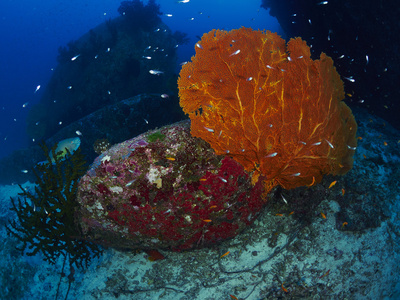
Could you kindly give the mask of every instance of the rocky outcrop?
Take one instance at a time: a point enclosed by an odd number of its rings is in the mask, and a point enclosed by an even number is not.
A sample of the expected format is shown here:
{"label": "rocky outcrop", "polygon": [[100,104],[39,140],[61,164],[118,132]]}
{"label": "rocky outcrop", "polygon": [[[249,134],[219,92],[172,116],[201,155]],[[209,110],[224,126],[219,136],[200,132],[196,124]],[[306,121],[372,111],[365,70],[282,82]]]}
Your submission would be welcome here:
{"label": "rocky outcrop", "polygon": [[[176,65],[176,48],[178,43],[167,26],[161,22],[150,25],[145,28],[133,26],[126,15],[106,22],[91,30],[76,41],[70,42],[67,47],[59,48],[58,65],[44,91],[43,95],[39,103],[32,107],[27,118],[27,130],[30,137],[36,140],[47,139],[60,129],[85,116],[103,107],[142,93],[169,93],[176,88],[176,75],[174,74]],[[156,75],[152,74],[149,70],[155,70],[163,72]]]}
{"label": "rocky outcrop", "polygon": [[82,177],[79,184],[77,201],[81,204],[76,217],[86,239],[119,249],[166,249],[181,250],[210,245],[235,236],[255,220],[264,204],[262,180],[253,187],[250,174],[246,173],[242,166],[229,157],[217,156],[207,143],[190,135],[190,121],[185,121],[148,132],[135,138],[116,145],[97,157],[87,174]]}

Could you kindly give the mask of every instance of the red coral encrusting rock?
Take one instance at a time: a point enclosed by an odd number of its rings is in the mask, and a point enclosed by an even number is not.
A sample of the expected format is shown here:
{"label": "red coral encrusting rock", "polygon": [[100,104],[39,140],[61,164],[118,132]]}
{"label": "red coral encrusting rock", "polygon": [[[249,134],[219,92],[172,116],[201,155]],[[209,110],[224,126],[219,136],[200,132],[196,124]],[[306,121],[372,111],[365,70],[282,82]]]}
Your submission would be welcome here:
{"label": "red coral encrusting rock", "polygon": [[81,178],[79,185],[78,198],[81,208],[77,214],[80,225],[86,238],[107,246],[123,249],[166,249],[181,250],[209,245],[233,237],[254,220],[264,205],[262,181],[252,187],[251,178],[241,165],[229,157],[217,156],[207,143],[190,135],[190,123],[185,121],[146,133],[135,138],[114,146],[97,158],[86,175]]}

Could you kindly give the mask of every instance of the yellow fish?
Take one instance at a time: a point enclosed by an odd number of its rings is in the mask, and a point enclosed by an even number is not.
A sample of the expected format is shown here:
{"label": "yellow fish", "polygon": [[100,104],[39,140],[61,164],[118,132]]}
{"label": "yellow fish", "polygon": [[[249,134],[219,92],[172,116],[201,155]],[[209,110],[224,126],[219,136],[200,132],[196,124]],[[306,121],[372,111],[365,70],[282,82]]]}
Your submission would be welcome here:
{"label": "yellow fish", "polygon": [[[59,159],[64,160],[67,154],[67,150],[72,154],[78,149],[81,143],[79,136],[74,138],[71,138],[65,139],[59,142],[58,141],[57,147],[55,151],[56,154],[60,152],[61,152],[58,156]],[[54,164],[55,160],[51,151],[50,151],[49,155],[51,159],[52,164]],[[43,161],[38,163],[39,164],[43,164],[47,163],[47,161]]]}

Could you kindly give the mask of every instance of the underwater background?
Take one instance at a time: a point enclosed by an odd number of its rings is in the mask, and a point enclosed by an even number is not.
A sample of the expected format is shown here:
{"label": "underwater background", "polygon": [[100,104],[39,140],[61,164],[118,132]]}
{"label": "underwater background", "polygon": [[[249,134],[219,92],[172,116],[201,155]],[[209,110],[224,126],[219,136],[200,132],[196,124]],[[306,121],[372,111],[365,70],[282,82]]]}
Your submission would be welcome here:
{"label": "underwater background", "polygon": [[[40,2],[31,0],[18,3],[11,1],[4,1],[0,3],[2,13],[1,20],[1,35],[4,46],[0,49],[1,69],[1,82],[0,87],[1,95],[0,137],[1,143],[0,158],[8,155],[14,150],[30,145],[31,140],[26,133],[26,119],[28,110],[35,104],[39,102],[44,89],[50,78],[57,64],[58,48],[79,37],[96,26],[120,15],[117,10],[120,5],[120,1],[94,1]],[[276,32],[280,32],[280,27],[276,19],[268,15],[266,10],[260,8],[260,1],[231,1],[228,8],[224,1],[196,1],[185,4],[174,1],[166,1],[160,2],[162,12],[174,16],[161,15],[161,19],[173,31],[179,30],[188,34],[189,42],[178,49],[179,62],[187,61],[194,53],[193,45],[202,34],[216,28],[228,30],[242,26],[251,27],[255,29],[266,29]],[[37,93],[33,93],[38,85],[42,86]],[[179,64],[175,71],[179,73]]]}
{"label": "underwater background", "polygon": [[[228,0],[34,1],[0,1],[0,233],[3,241],[0,250],[0,299],[400,299],[400,9],[396,1]],[[226,89],[225,79],[206,84],[208,74],[224,74],[217,58],[239,62],[229,66],[232,73],[237,70],[242,86],[255,83],[254,66],[240,56],[258,50],[254,32],[240,27],[276,33],[286,41],[299,36],[307,43],[285,52],[285,43],[274,35],[269,36],[274,41],[268,53],[280,53],[288,63],[302,60],[310,50],[310,65],[319,60],[328,61],[327,76],[307,75],[290,83],[288,90],[298,82],[303,89],[341,94],[346,107],[330,113],[329,94],[325,104],[307,106],[311,119],[329,111],[325,120],[332,120],[318,140],[297,141],[297,147],[321,147],[323,152],[311,150],[312,156],[331,160],[318,166],[300,161],[289,167],[299,167],[276,175],[272,158],[297,161],[289,156],[297,152],[282,142],[293,133],[290,128],[278,133],[274,141],[282,141],[278,150],[266,142],[266,147],[257,153],[257,164],[243,154],[249,149],[234,149],[244,134],[232,128],[233,139],[226,142],[232,149],[217,140],[225,138],[225,128],[203,119],[195,123],[195,118],[216,104],[193,106],[205,100],[197,97],[199,89],[228,100],[235,86]],[[232,34],[225,52],[201,58],[202,51],[215,51],[216,47],[206,34],[215,28]],[[291,69],[264,63],[264,71],[278,73],[290,82]],[[218,116],[225,123],[237,123],[223,108]],[[289,105],[287,116],[302,121],[303,110],[292,112]],[[275,130],[273,115],[262,128]],[[293,99],[309,99],[294,88]],[[332,58],[334,68],[329,67],[330,60],[320,55],[322,51]],[[196,69],[198,77],[181,75]],[[248,39],[238,50],[239,38]],[[284,53],[303,53],[295,57]]]}

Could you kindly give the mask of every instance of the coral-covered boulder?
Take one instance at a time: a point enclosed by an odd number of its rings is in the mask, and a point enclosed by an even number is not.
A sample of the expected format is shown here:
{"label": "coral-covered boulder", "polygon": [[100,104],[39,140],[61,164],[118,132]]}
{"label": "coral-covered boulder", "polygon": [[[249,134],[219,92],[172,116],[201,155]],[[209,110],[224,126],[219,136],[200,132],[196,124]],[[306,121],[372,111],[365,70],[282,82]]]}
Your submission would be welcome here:
{"label": "coral-covered boulder", "polygon": [[206,142],[190,135],[190,125],[189,120],[155,130],[151,131],[112,147],[97,158],[86,175],[80,179],[78,194],[78,201],[81,207],[77,213],[77,219],[85,237],[104,245],[122,249],[167,249],[180,250],[209,245],[235,236],[255,219],[264,204],[262,181],[254,186],[251,183],[251,175],[247,174],[242,166],[231,158],[216,155]]}

